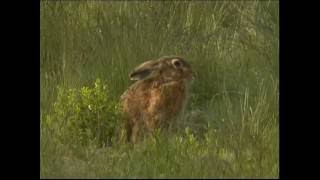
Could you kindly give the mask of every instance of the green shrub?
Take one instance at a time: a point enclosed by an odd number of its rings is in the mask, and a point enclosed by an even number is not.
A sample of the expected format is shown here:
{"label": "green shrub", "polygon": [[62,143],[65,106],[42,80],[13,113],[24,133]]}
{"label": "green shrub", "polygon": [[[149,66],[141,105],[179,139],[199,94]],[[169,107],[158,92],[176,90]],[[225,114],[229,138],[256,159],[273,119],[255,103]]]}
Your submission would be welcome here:
{"label": "green shrub", "polygon": [[108,86],[97,79],[95,83],[94,87],[83,87],[80,89],[67,89],[62,87],[58,87],[58,94],[56,102],[54,104],[53,116],[47,121],[54,129],[55,134],[62,143],[69,144],[73,144],[88,145],[88,143],[94,143],[99,146],[110,145],[115,136],[117,127],[121,122],[119,104],[111,99],[109,95]]}

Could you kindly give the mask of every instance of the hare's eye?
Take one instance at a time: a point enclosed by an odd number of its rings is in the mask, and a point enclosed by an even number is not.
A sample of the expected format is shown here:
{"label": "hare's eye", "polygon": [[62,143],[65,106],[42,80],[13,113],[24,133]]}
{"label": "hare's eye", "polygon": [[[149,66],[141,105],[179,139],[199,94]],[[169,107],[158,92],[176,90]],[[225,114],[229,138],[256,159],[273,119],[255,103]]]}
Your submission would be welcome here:
{"label": "hare's eye", "polygon": [[174,60],[173,62],[174,66],[179,67],[181,66],[181,62],[177,60]]}

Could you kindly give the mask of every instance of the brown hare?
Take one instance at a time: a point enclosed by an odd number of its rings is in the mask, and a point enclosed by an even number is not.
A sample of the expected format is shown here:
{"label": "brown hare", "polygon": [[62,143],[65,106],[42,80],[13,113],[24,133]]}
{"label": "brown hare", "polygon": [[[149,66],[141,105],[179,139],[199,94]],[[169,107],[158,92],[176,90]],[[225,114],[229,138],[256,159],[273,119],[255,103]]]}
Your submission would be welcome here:
{"label": "brown hare", "polygon": [[156,128],[168,128],[170,121],[183,111],[185,107],[188,95],[188,90],[194,77],[191,67],[182,57],[172,56],[166,56],[156,60],[146,61],[134,69],[130,75],[130,79],[137,81],[127,89],[121,97],[121,102],[124,112],[127,116],[128,120],[126,129],[128,141],[135,143],[143,130],[146,129],[151,136]]}

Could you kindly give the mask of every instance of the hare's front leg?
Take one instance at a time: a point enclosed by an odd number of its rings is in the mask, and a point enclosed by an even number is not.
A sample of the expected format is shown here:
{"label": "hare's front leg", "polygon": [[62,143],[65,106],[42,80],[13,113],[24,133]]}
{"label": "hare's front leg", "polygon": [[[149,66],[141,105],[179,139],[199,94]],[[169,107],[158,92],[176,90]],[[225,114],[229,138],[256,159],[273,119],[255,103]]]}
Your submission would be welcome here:
{"label": "hare's front leg", "polygon": [[154,113],[150,115],[148,119],[146,119],[145,124],[146,124],[146,128],[148,132],[148,135],[152,137],[153,136],[156,129],[160,128],[161,124],[161,123],[163,116],[161,113],[157,112]]}
{"label": "hare's front leg", "polygon": [[137,123],[135,123],[132,128],[131,133],[130,141],[133,143],[136,143],[137,141],[137,139],[139,131],[139,127]]}

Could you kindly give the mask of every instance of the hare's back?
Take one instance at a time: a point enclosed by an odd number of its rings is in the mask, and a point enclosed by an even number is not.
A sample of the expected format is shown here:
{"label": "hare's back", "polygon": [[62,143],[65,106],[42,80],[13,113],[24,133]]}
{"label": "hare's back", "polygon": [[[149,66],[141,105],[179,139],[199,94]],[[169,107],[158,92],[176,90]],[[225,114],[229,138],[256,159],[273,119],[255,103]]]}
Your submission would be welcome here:
{"label": "hare's back", "polygon": [[133,111],[140,111],[142,107],[143,108],[146,108],[147,102],[149,98],[150,94],[149,92],[150,86],[149,82],[137,81],[128,88],[121,97],[121,99],[124,110],[128,112]]}

